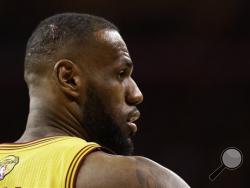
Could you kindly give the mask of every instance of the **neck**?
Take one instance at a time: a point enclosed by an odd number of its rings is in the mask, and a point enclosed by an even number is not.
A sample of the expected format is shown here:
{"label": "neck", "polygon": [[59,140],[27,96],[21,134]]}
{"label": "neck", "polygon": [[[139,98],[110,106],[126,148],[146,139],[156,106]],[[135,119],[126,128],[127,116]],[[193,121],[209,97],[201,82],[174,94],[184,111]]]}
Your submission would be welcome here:
{"label": "neck", "polygon": [[65,106],[56,107],[55,104],[42,101],[35,99],[31,99],[30,104],[30,113],[29,113],[25,132],[20,139],[16,141],[18,143],[31,141],[46,137],[52,136],[63,135],[74,136],[82,138],[88,140],[88,137],[86,132],[82,127],[80,122],[79,117],[77,118],[70,109]]}

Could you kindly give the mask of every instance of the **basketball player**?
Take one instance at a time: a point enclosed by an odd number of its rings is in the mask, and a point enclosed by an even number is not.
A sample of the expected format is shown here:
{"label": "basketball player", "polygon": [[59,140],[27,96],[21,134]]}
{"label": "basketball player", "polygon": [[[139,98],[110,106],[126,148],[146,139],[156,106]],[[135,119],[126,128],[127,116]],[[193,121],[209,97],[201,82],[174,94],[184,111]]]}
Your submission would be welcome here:
{"label": "basketball player", "polygon": [[189,187],[178,175],[153,161],[144,157],[132,156],[133,146],[131,138],[137,131],[135,121],[139,118],[140,114],[136,106],[143,101],[143,96],[132,77],[133,65],[126,45],[119,33],[117,27],[105,19],[91,15],[72,13],[65,13],[50,17],[41,22],[35,30],[27,43],[25,62],[25,71],[24,76],[29,90],[30,102],[30,109],[24,134],[14,144],[0,144],[0,166],[1,172],[0,187],[56,188],[61,187],[96,188],[183,188]]}

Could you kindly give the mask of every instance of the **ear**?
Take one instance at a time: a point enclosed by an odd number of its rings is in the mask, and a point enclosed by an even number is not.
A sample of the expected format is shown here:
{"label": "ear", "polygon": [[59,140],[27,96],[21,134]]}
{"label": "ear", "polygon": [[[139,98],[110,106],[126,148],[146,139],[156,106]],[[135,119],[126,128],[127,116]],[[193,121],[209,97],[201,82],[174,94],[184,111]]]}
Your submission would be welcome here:
{"label": "ear", "polygon": [[54,66],[53,74],[59,86],[64,93],[69,96],[75,98],[79,97],[82,85],[82,82],[80,78],[80,70],[76,64],[75,64],[71,61],[67,59],[62,59],[57,62],[56,63]]}

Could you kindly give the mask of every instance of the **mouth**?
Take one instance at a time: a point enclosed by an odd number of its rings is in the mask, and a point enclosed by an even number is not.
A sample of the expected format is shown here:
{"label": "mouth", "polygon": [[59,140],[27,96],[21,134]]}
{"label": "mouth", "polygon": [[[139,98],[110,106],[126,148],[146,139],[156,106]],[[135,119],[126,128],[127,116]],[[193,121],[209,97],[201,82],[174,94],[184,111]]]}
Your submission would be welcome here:
{"label": "mouth", "polygon": [[130,137],[135,135],[137,131],[137,126],[134,122],[139,119],[140,115],[140,113],[137,109],[136,111],[134,111],[130,114],[128,119],[127,120],[127,124],[130,130],[130,134],[129,135]]}

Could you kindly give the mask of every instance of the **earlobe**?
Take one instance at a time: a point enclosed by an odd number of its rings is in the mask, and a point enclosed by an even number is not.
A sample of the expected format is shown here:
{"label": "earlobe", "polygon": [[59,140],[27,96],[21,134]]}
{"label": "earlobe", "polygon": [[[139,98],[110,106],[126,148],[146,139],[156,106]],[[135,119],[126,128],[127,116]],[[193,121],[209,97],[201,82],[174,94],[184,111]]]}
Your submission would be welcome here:
{"label": "earlobe", "polygon": [[79,93],[81,85],[80,74],[79,76],[80,71],[78,67],[71,61],[67,59],[61,59],[55,64],[53,74],[55,79],[58,84],[58,85],[65,94],[75,98],[76,97],[78,97],[80,93]]}

